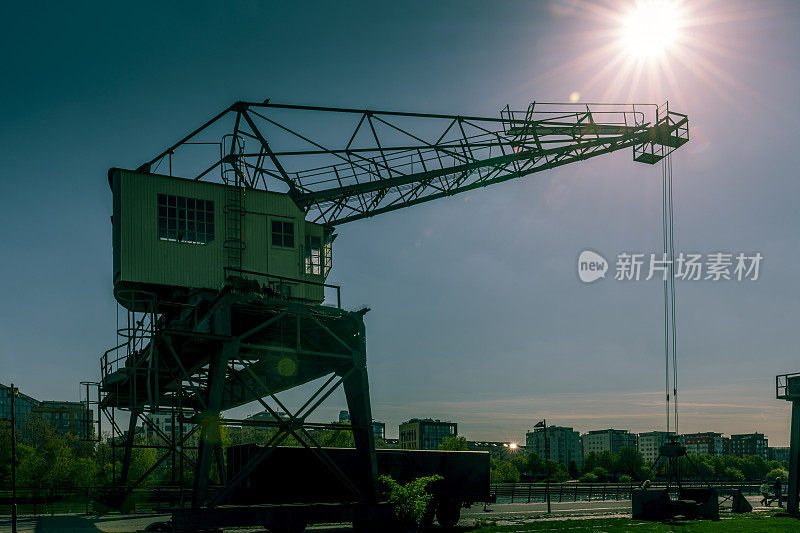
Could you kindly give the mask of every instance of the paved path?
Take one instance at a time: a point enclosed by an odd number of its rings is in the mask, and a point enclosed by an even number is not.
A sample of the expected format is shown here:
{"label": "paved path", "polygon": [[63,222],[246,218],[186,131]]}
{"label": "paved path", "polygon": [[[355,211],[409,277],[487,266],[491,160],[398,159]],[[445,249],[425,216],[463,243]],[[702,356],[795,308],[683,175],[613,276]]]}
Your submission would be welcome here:
{"label": "paved path", "polygon": [[[493,504],[488,506],[489,512],[484,511],[484,505],[475,505],[469,509],[462,509],[461,518],[459,526],[472,526],[478,521],[495,522],[501,525],[522,523],[539,520],[561,520],[578,518],[631,517],[631,500],[620,500],[618,501],[586,501],[555,503],[551,503],[551,514],[547,513],[547,503],[535,503]],[[761,496],[746,496],[754,510],[765,510],[776,509],[775,505],[768,507],[762,506],[759,502]],[[723,503],[723,508],[730,507],[730,501]]]}
{"label": "paved path", "polygon": [[[468,509],[463,509],[459,526],[466,527],[475,525],[477,521],[495,522],[499,524],[516,524],[540,520],[560,520],[595,517],[630,517],[630,500],[618,501],[587,501],[551,503],[551,512],[548,516],[546,503],[491,504],[486,512],[483,505],[475,505]],[[142,515],[117,515],[113,514],[101,516],[73,514],[37,517],[22,517],[18,523],[18,533],[131,533],[144,530],[150,523],[169,520],[170,516],[162,514]],[[308,530],[330,533],[351,531],[349,527],[316,526]],[[0,516],[0,533],[11,533],[10,516]],[[751,496],[747,498],[756,510],[776,509],[774,505],[770,507],[764,507],[759,504],[759,496]],[[263,531],[262,527],[250,530],[236,529],[236,533]]]}

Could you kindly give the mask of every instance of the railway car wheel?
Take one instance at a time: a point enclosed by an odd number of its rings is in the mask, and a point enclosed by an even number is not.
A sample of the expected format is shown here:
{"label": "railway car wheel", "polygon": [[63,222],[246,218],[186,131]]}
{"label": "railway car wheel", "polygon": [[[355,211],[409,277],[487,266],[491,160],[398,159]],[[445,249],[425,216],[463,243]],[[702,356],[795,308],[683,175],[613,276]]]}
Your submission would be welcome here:
{"label": "railway car wheel", "polygon": [[441,501],[437,507],[436,516],[438,523],[444,528],[451,528],[457,524],[460,518],[461,505],[460,501],[452,502],[454,501],[448,502]]}

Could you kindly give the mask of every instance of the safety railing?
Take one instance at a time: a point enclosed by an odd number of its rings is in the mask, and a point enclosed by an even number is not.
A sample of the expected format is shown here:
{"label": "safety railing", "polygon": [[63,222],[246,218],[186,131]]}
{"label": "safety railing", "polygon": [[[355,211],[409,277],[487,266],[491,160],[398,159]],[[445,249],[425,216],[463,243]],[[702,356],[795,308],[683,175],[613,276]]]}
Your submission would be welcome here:
{"label": "safety railing", "polygon": [[[291,277],[243,269],[225,268],[226,278],[228,274],[242,274],[248,276],[252,276],[266,280],[265,287],[269,288],[277,294],[280,294],[280,288],[281,284],[295,284],[322,287],[324,292],[326,288],[335,290],[336,296],[336,307],[341,309],[341,287],[337,285]],[[290,295],[287,299],[291,299]]]}
{"label": "safety railing", "polygon": [[[497,503],[528,503],[545,501],[549,492],[551,502],[559,502],[623,500],[630,499],[632,491],[640,487],[642,483],[590,483],[569,482],[565,483],[492,483],[490,494],[497,499]],[[721,482],[710,484],[721,493],[725,493],[740,490],[746,495],[759,494],[760,485],[756,483],[734,483]],[[682,487],[706,487],[705,482],[682,482]],[[649,485],[655,488],[667,486],[661,482],[656,482]],[[673,483],[671,489],[677,491],[677,486]]]}
{"label": "safety railing", "polygon": [[[101,514],[114,510],[115,505],[109,505],[119,499],[123,489],[104,486],[91,486],[87,487],[16,487],[16,499],[19,515],[40,516],[69,513],[80,514]],[[129,513],[144,513],[165,512],[172,508],[191,505],[191,485],[185,485],[182,491],[179,485],[162,485],[135,489],[125,495],[125,510]],[[11,515],[12,491],[3,487],[0,491],[0,515]],[[215,486],[209,492],[214,493],[220,488]]]}

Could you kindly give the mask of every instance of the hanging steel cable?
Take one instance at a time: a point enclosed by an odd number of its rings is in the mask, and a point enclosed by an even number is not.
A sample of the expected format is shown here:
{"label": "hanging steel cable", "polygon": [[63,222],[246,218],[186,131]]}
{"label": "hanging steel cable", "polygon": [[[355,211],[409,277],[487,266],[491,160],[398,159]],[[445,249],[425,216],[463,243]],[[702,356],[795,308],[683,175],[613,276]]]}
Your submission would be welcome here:
{"label": "hanging steel cable", "polygon": [[[670,403],[672,400],[672,412],[674,419],[674,432],[678,435],[677,362],[677,345],[675,291],[675,258],[673,216],[673,186],[671,157],[669,153],[662,161],[662,231],[663,259],[669,263],[666,272],[670,275],[664,277],[664,330],[665,364],[666,432],[670,431]],[[670,372],[672,378],[672,397],[670,397]],[[670,371],[670,358],[672,367]]]}

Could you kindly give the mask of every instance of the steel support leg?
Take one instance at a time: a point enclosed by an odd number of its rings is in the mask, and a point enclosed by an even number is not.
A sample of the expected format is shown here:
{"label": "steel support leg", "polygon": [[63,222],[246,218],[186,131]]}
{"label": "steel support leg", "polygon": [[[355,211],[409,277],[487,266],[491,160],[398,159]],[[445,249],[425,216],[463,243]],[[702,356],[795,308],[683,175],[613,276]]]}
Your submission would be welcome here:
{"label": "steel support leg", "polygon": [[212,358],[209,370],[207,408],[200,416],[200,434],[197,466],[195,472],[192,507],[199,507],[205,503],[209,481],[210,466],[215,447],[220,444],[220,413],[222,408],[225,380],[228,363],[236,348],[232,343],[226,343],[218,355]]}
{"label": "steel support leg", "polygon": [[126,486],[128,482],[128,478],[132,459],[132,450],[136,426],[141,409],[133,409],[130,413],[129,427],[128,432],[125,437],[125,445],[120,482],[122,487]]}
{"label": "steel support leg", "polygon": [[800,515],[800,511],[798,508],[798,500],[800,493],[800,400],[796,399],[792,401],[792,410],[790,434],[790,450],[787,510],[789,514],[796,516]]}
{"label": "steel support leg", "polygon": [[377,465],[374,444],[372,420],[368,381],[366,367],[363,367],[352,373],[343,383],[357,452],[357,471],[353,477],[358,487],[364,487],[363,492],[364,497],[370,504],[378,501]]}
{"label": "steel support leg", "polygon": [[227,474],[225,466],[223,449],[221,443],[217,443],[214,448],[214,452],[215,454],[217,471],[219,476],[219,480],[222,485],[227,485]]}

